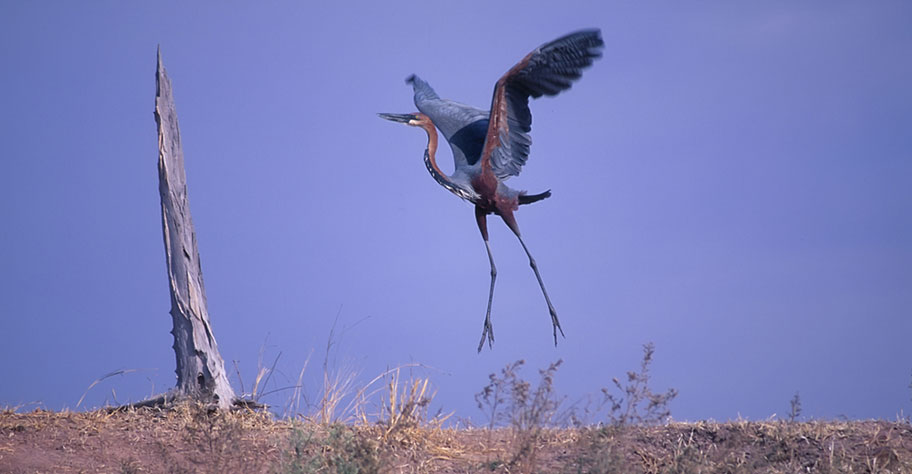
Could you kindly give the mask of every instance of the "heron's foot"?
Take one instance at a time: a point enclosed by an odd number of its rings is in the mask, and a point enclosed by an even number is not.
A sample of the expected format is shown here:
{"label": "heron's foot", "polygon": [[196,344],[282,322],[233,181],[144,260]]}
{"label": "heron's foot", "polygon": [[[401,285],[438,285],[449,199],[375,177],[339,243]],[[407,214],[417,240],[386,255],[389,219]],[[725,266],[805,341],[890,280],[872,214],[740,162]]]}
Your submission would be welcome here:
{"label": "heron's foot", "polygon": [[556,311],[553,307],[549,307],[550,315],[552,320],[554,343],[556,347],[558,341],[557,336],[559,330],[561,337],[565,337],[564,333],[560,325],[557,315]]}
{"label": "heron's foot", "polygon": [[482,336],[477,349],[479,354],[483,348],[485,341],[487,340],[489,348],[493,348],[494,337],[493,332],[493,327],[490,320],[490,314],[485,319],[483,331]]}

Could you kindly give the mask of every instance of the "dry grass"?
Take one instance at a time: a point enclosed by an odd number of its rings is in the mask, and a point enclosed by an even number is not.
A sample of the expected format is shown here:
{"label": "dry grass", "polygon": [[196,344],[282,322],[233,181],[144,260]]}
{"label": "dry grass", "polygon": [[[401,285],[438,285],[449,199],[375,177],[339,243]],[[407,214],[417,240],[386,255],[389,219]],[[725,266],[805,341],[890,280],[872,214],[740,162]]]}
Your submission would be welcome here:
{"label": "dry grass", "polygon": [[[174,403],[165,408],[103,409],[86,413],[0,410],[0,473],[60,472],[275,473],[544,473],[800,473],[912,473],[912,425],[907,418],[895,422],[875,421],[799,422],[801,407],[797,393],[787,421],[669,423],[668,403],[677,391],[655,394],[648,386],[653,347],[646,344],[640,371],[629,373],[626,387],[616,382],[617,394],[606,393],[601,409],[586,412],[586,416],[602,414],[601,425],[554,428],[577,420],[574,406],[561,412],[562,398],[555,393],[553,383],[560,360],[539,371],[537,385],[520,378],[521,360],[492,375],[475,400],[490,420],[486,429],[456,429],[443,427],[447,416],[427,412],[435,393],[426,377],[403,376],[402,368],[388,369],[355,391],[351,376],[335,377],[324,360],[324,386],[309,414],[294,413],[277,420],[272,413],[243,409],[222,412],[198,403]],[[251,394],[260,394],[274,368],[259,371]],[[293,407],[303,398],[299,376]]]}
{"label": "dry grass", "polygon": [[119,472],[227,472],[237,471],[265,472],[278,452],[278,441],[284,437],[285,428],[263,413],[214,411],[203,405],[179,404],[165,410],[147,408],[114,412],[103,410],[88,412],[53,412],[38,410],[25,414],[5,411],[0,416],[0,472],[75,472],[86,471]]}
{"label": "dry grass", "polygon": [[[847,422],[783,422],[673,423],[663,426],[615,426],[599,428],[541,429],[536,436],[534,464],[509,464],[515,448],[513,429],[447,429],[428,423],[349,425],[277,420],[266,414],[247,411],[219,412],[200,405],[184,404],[165,410],[147,408],[117,412],[97,411],[81,413],[37,411],[19,414],[9,410],[0,413],[0,472],[262,472],[315,472],[358,473],[381,472],[501,472],[590,473],[613,472],[650,473],[725,472],[757,472],[778,473],[811,472],[903,473],[912,471],[912,426],[906,422],[863,421]],[[414,382],[402,385],[411,394]]]}
{"label": "dry grass", "polygon": [[809,472],[889,472],[904,473],[912,470],[912,427],[906,422],[891,423],[879,421],[831,422],[818,421],[801,423],[740,421],[725,423],[673,423],[666,426],[610,428],[582,431],[581,441],[584,445],[577,466],[577,472],[611,472],[620,467],[646,473],[699,472],[755,472],[778,473]]}

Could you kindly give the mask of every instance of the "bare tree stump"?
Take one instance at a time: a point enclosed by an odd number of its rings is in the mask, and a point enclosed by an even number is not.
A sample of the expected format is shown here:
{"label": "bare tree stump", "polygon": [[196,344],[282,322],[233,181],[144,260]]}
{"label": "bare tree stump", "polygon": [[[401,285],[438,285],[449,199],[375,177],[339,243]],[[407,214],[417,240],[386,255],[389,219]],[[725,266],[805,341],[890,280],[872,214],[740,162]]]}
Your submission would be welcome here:
{"label": "bare tree stump", "polygon": [[179,128],[171,84],[164,68],[159,48],[156,79],[155,119],[158,126],[159,152],[159,174],[163,232],[172,306],[174,349],[176,355],[177,395],[216,404],[221,408],[229,408],[236,398],[227,378],[223,362],[210,324],[196,237],[191,217]]}

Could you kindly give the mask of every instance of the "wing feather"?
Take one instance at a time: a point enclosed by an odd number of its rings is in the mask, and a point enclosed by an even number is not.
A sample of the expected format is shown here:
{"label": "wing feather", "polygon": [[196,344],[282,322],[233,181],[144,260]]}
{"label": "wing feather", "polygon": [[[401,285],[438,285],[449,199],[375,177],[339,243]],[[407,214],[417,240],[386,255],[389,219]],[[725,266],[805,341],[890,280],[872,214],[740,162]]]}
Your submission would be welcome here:
{"label": "wing feather", "polygon": [[573,82],[582,76],[582,71],[600,57],[604,43],[599,29],[590,29],[572,33],[540,46],[526,56],[497,81],[492,99],[491,116],[483,149],[482,166],[490,169],[497,178],[503,180],[519,174],[528,157],[531,141],[530,133],[532,118],[528,103],[530,97],[552,96],[570,88]]}

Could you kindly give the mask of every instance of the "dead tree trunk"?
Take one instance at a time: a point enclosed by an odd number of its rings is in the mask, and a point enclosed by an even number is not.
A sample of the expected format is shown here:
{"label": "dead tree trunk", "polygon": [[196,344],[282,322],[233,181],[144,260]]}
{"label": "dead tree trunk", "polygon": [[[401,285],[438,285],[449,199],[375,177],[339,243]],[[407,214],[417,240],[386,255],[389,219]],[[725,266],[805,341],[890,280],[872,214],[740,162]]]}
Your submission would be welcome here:
{"label": "dead tree trunk", "polygon": [[176,395],[218,404],[219,408],[229,408],[236,398],[227,378],[222,357],[219,352],[209,319],[200,261],[195,233],[191,218],[182,150],[176,110],[173,100],[171,84],[164,67],[159,49],[156,79],[155,119],[158,126],[159,152],[159,173],[163,232],[172,307],[173,331],[177,378]]}

